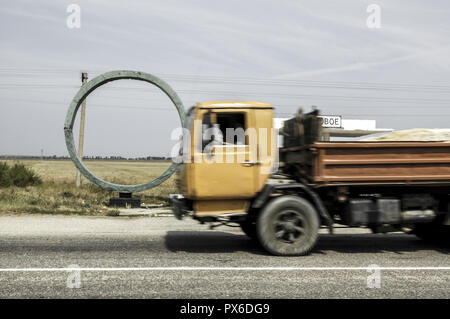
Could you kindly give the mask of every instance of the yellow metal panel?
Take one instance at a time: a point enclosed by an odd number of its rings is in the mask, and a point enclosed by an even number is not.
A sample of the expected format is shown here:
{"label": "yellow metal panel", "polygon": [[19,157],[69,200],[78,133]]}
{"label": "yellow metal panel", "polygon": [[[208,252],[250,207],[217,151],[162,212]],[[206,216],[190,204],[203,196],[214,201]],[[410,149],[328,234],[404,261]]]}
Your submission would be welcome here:
{"label": "yellow metal panel", "polygon": [[206,102],[198,103],[197,102],[196,107],[201,108],[235,108],[239,109],[248,108],[271,108],[273,107],[269,104],[261,102],[251,101],[210,101]]}
{"label": "yellow metal panel", "polygon": [[[210,158],[207,154],[201,153],[198,147],[193,147],[194,155],[193,180],[193,194],[195,198],[206,199],[245,198],[252,198],[256,193],[257,182],[256,170],[257,166],[246,166],[244,162],[248,161],[252,158],[249,146],[226,145],[214,147],[213,158]],[[252,117],[254,110],[247,109],[229,110],[227,108],[226,113],[244,113],[246,117],[246,127],[252,127],[254,124]],[[199,110],[199,118],[200,120],[207,111]],[[253,154],[255,161],[257,155]],[[213,110],[213,113],[217,112]]]}
{"label": "yellow metal panel", "polygon": [[[189,198],[201,201],[206,200],[231,199],[249,199],[255,196],[264,186],[271,173],[271,168],[274,163],[274,155],[275,151],[272,143],[276,138],[271,139],[272,131],[273,111],[270,104],[255,102],[203,102],[196,105],[194,121],[201,121],[206,113],[211,113],[211,123],[215,122],[215,113],[244,113],[246,120],[245,127],[256,130],[256,139],[252,147],[240,145],[221,145],[214,147],[213,152],[216,161],[211,164],[211,158],[201,152],[201,148],[197,144],[202,140],[198,138],[201,134],[201,127],[198,127],[199,132],[194,132],[194,127],[191,127],[191,163],[183,164],[180,170],[180,185],[184,195]],[[258,165],[249,165],[242,162],[258,162]],[[260,129],[265,130],[266,139],[263,135]],[[249,136],[246,144],[249,144]]]}
{"label": "yellow metal panel", "polygon": [[195,215],[200,216],[211,216],[223,214],[242,213],[247,213],[249,206],[250,202],[247,200],[199,200],[194,202],[194,207]]}
{"label": "yellow metal panel", "polygon": [[259,109],[254,111],[254,124],[257,129],[258,135],[258,161],[259,163],[256,181],[257,182],[256,189],[259,192],[264,186],[272,173],[272,169],[275,164],[275,161],[278,150],[277,141],[278,134],[272,130],[273,128],[273,109]]}

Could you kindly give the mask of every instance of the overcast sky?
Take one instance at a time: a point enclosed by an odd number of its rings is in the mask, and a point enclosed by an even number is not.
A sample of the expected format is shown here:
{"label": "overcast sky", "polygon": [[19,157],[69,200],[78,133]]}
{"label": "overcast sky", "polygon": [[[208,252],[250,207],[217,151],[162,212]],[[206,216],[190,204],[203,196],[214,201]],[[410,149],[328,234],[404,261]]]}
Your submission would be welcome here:
{"label": "overcast sky", "polygon": [[[445,0],[423,1],[400,0],[366,1],[233,1],[200,0],[196,1],[58,1],[54,0],[24,1],[2,1],[0,13],[0,154],[39,155],[43,148],[45,155],[66,155],[63,128],[66,111],[80,84],[80,71],[87,71],[90,78],[107,71],[121,69],[139,70],[160,76],[177,91],[186,108],[197,102],[211,100],[256,100],[274,104],[278,117],[286,117],[294,113],[300,105],[307,109],[312,105],[318,106],[324,114],[339,114],[345,118],[377,120],[377,126],[398,129],[422,127],[435,128],[450,128],[450,2]],[[85,155],[116,155],[129,156],[168,155],[171,146],[170,131],[179,125],[177,114],[166,97],[154,87],[133,81],[123,81],[98,89],[87,101]],[[81,8],[81,28],[68,29],[66,6],[76,2]],[[367,28],[367,6],[373,3],[381,6],[381,28]]]}

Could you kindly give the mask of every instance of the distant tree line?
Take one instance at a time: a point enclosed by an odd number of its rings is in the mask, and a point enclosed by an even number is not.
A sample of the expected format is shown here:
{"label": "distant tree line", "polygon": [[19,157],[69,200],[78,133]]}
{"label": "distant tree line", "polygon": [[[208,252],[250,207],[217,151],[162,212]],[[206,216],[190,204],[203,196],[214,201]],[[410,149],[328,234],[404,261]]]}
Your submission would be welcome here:
{"label": "distant tree line", "polygon": [[[170,160],[169,157],[158,156],[136,157],[109,156],[83,156],[83,160],[100,160],[123,161],[127,160],[132,161],[147,161],[160,160],[158,161]],[[16,155],[0,155],[0,159],[19,160],[33,160],[31,159],[38,160],[42,159],[45,160],[70,160],[70,156],[58,156],[54,155],[50,156],[38,156]]]}

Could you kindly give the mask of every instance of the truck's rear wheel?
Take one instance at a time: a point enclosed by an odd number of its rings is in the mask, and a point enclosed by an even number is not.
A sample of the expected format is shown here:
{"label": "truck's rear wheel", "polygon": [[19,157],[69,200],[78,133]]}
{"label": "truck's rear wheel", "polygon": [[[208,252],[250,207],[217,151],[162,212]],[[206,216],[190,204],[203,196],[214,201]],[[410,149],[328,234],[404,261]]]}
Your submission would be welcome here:
{"label": "truck's rear wheel", "polygon": [[317,213],[313,206],[305,199],[294,196],[286,195],[271,200],[262,211],[257,220],[256,230],[258,239],[263,247],[272,254],[279,255],[306,255],[312,250],[318,238],[319,220]]}

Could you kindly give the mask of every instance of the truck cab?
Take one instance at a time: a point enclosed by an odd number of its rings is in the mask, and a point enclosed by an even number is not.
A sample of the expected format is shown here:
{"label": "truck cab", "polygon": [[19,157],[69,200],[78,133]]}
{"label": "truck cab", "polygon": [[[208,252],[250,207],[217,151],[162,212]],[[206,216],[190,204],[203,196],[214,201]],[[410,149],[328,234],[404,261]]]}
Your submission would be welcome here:
{"label": "truck cab", "polygon": [[276,146],[272,140],[277,137],[272,128],[273,110],[270,104],[258,102],[206,102],[197,104],[188,111],[187,128],[183,138],[183,160],[177,172],[177,181],[182,197],[192,203],[192,209],[195,217],[210,217],[231,216],[246,215],[249,209],[250,202],[262,189],[271,175],[275,160]]}

